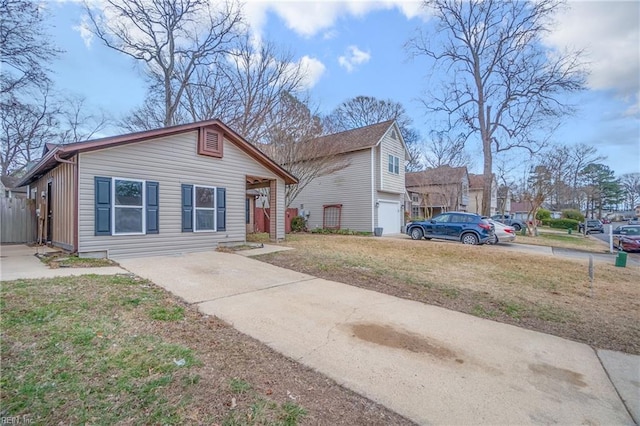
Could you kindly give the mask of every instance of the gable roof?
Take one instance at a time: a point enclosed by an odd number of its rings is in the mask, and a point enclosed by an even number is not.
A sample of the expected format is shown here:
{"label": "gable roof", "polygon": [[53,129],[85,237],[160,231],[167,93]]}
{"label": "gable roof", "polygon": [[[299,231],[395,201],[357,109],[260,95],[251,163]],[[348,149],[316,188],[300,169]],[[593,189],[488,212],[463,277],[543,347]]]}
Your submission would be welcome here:
{"label": "gable roof", "polygon": [[483,189],[484,185],[484,175],[478,174],[471,174],[470,172],[469,177],[469,185],[470,189]]}
{"label": "gable roof", "polygon": [[447,165],[418,172],[409,172],[405,173],[405,186],[408,188],[413,188],[434,185],[441,185],[456,184],[460,183],[465,175],[468,175],[466,167],[457,167],[453,168]]}
{"label": "gable roof", "polygon": [[327,146],[328,150],[334,154],[346,153],[373,147],[376,146],[389,129],[395,120],[388,120],[379,123],[324,136],[313,139],[308,143],[320,144]]}
{"label": "gable roof", "polygon": [[145,131],[62,145],[46,144],[42,158],[27,174],[19,183],[21,187],[33,182],[65,160],[69,159],[78,153],[87,152],[144,141],[189,132],[205,127],[215,126],[224,132],[224,137],[259,163],[284,180],[286,184],[293,184],[299,182],[295,177],[257,148],[244,139],[219,120],[215,119]]}
{"label": "gable roof", "polygon": [[[304,160],[347,153],[372,148],[378,145],[382,139],[392,126],[397,127],[394,120],[388,120],[382,122],[315,138],[305,142],[305,150],[308,158],[301,158]],[[405,149],[406,158],[408,155],[406,147],[398,128],[398,139],[402,144]]]}

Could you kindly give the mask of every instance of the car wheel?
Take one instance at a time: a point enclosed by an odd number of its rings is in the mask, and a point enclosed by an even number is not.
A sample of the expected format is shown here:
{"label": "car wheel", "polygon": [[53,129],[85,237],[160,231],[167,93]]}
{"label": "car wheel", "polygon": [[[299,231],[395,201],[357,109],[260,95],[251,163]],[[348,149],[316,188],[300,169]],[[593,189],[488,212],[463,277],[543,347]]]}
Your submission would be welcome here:
{"label": "car wheel", "polygon": [[516,232],[519,232],[521,230],[521,226],[520,225],[516,223],[517,224],[514,224],[512,225]]}
{"label": "car wheel", "polygon": [[497,235],[494,234],[488,241],[487,239],[487,244],[494,245],[498,243],[499,241]]}
{"label": "car wheel", "polygon": [[477,245],[479,241],[475,234],[469,233],[467,233],[462,235],[461,241],[463,244],[476,245]]}
{"label": "car wheel", "polygon": [[410,235],[413,240],[419,240],[423,238],[423,232],[420,228],[416,227],[412,229]]}

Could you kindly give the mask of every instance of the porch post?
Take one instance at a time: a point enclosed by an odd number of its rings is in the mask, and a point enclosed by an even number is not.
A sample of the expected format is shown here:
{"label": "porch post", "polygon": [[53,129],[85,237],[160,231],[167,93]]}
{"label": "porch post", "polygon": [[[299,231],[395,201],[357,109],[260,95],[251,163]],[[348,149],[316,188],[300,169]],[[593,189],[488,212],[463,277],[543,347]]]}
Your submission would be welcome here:
{"label": "porch post", "polygon": [[269,235],[270,241],[278,242],[277,232],[278,220],[278,214],[279,206],[277,202],[278,198],[277,195],[277,181],[273,178],[270,182],[269,200],[270,214],[270,218]]}

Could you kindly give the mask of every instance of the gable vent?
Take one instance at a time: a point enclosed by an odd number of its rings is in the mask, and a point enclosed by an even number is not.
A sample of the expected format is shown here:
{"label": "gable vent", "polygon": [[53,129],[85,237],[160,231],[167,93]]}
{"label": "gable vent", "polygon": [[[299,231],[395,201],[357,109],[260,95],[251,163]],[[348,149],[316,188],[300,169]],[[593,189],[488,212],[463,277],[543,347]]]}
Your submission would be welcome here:
{"label": "gable vent", "polygon": [[223,135],[219,132],[212,129],[206,128],[201,128],[199,133],[198,152],[199,155],[212,156],[210,157],[222,158],[223,139]]}

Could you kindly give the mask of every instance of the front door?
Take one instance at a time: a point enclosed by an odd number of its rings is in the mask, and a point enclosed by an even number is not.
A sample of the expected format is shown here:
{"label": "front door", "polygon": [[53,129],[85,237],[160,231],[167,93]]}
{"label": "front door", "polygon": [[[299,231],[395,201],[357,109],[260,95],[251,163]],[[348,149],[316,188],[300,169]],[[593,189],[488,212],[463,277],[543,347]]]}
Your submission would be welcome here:
{"label": "front door", "polygon": [[52,182],[47,182],[47,208],[46,231],[46,241],[50,243],[52,240],[52,217],[53,213],[52,204]]}

